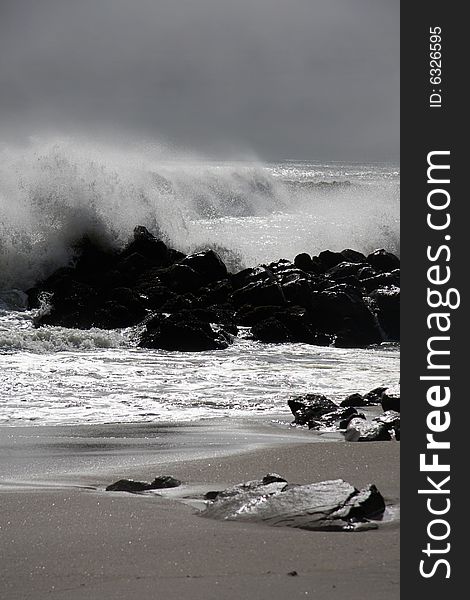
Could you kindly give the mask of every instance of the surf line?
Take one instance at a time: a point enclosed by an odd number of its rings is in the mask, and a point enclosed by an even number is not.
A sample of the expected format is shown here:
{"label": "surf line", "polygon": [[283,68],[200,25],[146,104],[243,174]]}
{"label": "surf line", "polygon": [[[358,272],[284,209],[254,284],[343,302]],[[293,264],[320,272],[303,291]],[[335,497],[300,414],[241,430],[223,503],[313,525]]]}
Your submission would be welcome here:
{"label": "surf line", "polygon": [[419,378],[428,385],[426,392],[426,452],[419,455],[419,471],[426,475],[426,489],[419,489],[418,494],[425,496],[428,516],[426,529],[427,541],[421,551],[426,557],[419,562],[419,574],[427,579],[436,575],[447,579],[451,577],[450,548],[451,526],[449,520],[451,505],[450,473],[451,469],[450,452],[451,445],[447,433],[451,424],[451,413],[449,405],[451,398],[451,311],[460,307],[460,292],[454,287],[450,287],[451,274],[451,236],[448,232],[451,223],[450,169],[450,150],[428,152],[427,157],[427,184],[432,187],[427,195],[427,225],[433,234],[439,234],[439,243],[427,246],[427,261],[426,326],[430,334],[427,340],[426,373]]}

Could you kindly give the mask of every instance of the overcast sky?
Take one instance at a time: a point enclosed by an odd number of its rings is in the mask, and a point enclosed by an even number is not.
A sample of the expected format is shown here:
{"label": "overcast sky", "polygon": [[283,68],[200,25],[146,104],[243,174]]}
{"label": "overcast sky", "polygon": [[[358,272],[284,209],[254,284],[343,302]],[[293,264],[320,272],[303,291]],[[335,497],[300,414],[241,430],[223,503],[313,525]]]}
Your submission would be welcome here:
{"label": "overcast sky", "polygon": [[0,0],[0,133],[5,140],[43,133],[90,134],[113,132],[133,139],[164,140],[206,153],[221,154],[252,152],[265,159],[397,160],[399,148],[399,0]]}

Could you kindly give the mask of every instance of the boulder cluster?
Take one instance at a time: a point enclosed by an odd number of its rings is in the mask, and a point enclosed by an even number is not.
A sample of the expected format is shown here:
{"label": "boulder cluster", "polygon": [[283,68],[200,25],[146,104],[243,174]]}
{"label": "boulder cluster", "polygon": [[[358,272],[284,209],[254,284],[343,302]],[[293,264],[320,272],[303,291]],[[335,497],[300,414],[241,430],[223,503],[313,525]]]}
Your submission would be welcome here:
{"label": "boulder cluster", "polygon": [[231,273],[216,252],[210,249],[187,255],[171,248],[151,234],[144,226],[135,227],[133,239],[122,252],[110,251],[86,238],[80,242],[74,264],[59,270],[27,292],[31,309],[47,304],[49,309],[38,311],[36,326],[50,325],[84,329],[93,328],[114,329],[141,325],[140,346],[167,350],[198,351],[224,349],[232,342],[240,327],[250,328],[253,339],[268,343],[298,342],[343,347],[358,347],[399,340],[400,264],[396,256],[384,250],[378,250],[368,255],[348,249],[341,252],[324,251],[317,256],[301,253],[291,262],[285,259]]}
{"label": "boulder cluster", "polygon": [[[320,394],[307,394],[300,396],[296,396],[288,400],[289,407],[294,417],[293,425],[304,426],[317,431],[326,430],[334,430],[343,432],[347,442],[356,442],[400,440],[400,391],[398,387],[378,387],[363,395],[355,393],[344,399],[339,405]],[[359,412],[356,408],[381,405],[383,413],[368,420],[363,412]]]}

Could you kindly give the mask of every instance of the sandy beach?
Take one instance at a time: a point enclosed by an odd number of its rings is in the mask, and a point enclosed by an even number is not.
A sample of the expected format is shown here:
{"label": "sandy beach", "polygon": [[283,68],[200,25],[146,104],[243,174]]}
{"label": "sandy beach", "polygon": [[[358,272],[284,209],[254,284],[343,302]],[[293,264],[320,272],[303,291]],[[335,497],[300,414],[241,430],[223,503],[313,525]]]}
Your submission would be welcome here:
{"label": "sandy beach", "polygon": [[[0,565],[0,598],[7,600],[55,598],[64,600],[127,599],[144,596],[166,599],[270,599],[303,598],[396,599],[399,595],[399,524],[396,518],[381,524],[377,530],[358,533],[314,532],[249,523],[221,522],[198,516],[197,503],[186,500],[204,491],[258,478],[273,470],[296,484],[341,477],[358,487],[374,482],[395,511],[399,505],[399,443],[391,442],[352,444],[287,427],[220,421],[191,426],[113,425],[70,427],[34,427],[0,428]],[[156,494],[135,495],[104,491],[105,486],[122,477],[147,480],[166,473],[181,479],[184,486]]]}

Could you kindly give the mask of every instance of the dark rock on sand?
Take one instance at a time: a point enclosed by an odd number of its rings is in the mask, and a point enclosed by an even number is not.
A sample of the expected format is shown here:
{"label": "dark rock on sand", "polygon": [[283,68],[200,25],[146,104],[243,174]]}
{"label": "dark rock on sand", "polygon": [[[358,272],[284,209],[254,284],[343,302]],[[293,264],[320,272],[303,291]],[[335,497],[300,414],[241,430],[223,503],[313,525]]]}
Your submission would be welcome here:
{"label": "dark rock on sand", "polygon": [[288,400],[288,404],[291,411],[294,416],[294,422],[298,425],[308,425],[309,421],[316,421],[324,415],[338,410],[338,406],[331,400],[320,394],[305,394],[305,395],[293,397],[294,398]]}
{"label": "dark rock on sand", "polygon": [[[284,490],[288,483],[286,479],[276,473],[269,473],[260,480],[255,480],[241,483],[221,491],[209,491],[204,496],[206,500],[212,500],[238,496],[243,493],[260,490],[265,491]],[[275,484],[274,486],[270,484]]]}
{"label": "dark rock on sand", "polygon": [[144,482],[125,479],[121,479],[112,484],[111,484],[106,487],[106,491],[123,491],[127,492],[136,493],[149,490],[151,485],[147,482]]}
{"label": "dark rock on sand", "polygon": [[346,419],[351,416],[357,415],[357,411],[354,407],[344,408],[340,408],[333,402],[324,396],[317,394],[308,394],[304,396],[299,396],[292,399],[288,400],[288,404],[294,416],[294,423],[297,425],[307,425],[309,429],[318,430],[333,426],[341,420]]}
{"label": "dark rock on sand", "polygon": [[392,440],[388,428],[384,424],[376,422],[372,422],[359,418],[354,418],[348,423],[345,434],[345,440],[349,442],[363,442],[386,441]]}
{"label": "dark rock on sand", "polygon": [[126,479],[122,479],[106,487],[106,491],[122,491],[134,493],[158,489],[174,488],[181,485],[181,481],[171,476],[158,476],[151,482],[143,482]]}
{"label": "dark rock on sand", "polygon": [[154,479],[150,484],[150,489],[164,489],[178,487],[180,486],[182,482],[174,477],[165,475],[163,476],[159,476]]}
{"label": "dark rock on sand", "polygon": [[309,420],[307,424],[310,430],[320,430],[331,427],[337,424],[340,429],[345,428],[347,423],[354,417],[358,416],[357,410],[351,406],[347,408],[338,408],[335,410],[324,414],[317,418]]}
{"label": "dark rock on sand", "polygon": [[384,499],[373,484],[359,490],[342,480],[323,481],[306,485],[287,484],[286,480],[274,481],[261,480],[247,482],[212,495],[211,499],[202,515],[210,518],[264,523],[273,526],[285,526],[310,530],[328,530],[351,531],[377,526],[369,521],[381,518],[385,509]]}

